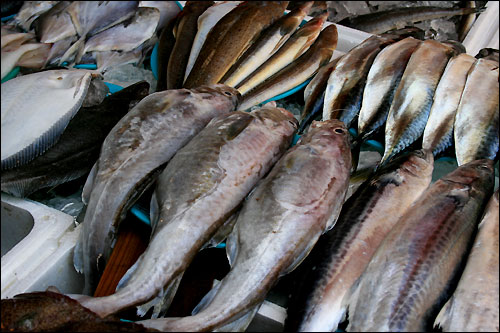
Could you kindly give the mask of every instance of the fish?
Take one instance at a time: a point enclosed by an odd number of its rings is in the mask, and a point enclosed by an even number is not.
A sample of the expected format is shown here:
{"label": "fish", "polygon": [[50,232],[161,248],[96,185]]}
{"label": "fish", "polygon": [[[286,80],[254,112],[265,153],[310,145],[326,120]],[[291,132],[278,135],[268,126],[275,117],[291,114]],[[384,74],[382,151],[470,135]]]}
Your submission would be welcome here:
{"label": "fish", "polygon": [[46,12],[56,5],[60,1],[25,1],[19,11],[14,18],[15,24],[21,27],[26,31],[30,31],[32,23],[36,19],[42,14]]}
{"label": "fish", "polygon": [[484,48],[480,50],[479,50],[475,57],[475,58],[479,59],[480,58],[484,58],[492,60],[499,62],[499,51],[498,49],[490,48]]}
{"label": "fish", "polygon": [[376,55],[380,52],[383,47],[395,42],[394,35],[383,35],[379,36],[375,35],[366,39],[357,46],[352,49],[339,60],[334,71],[330,74],[325,92],[323,108],[323,120],[332,119],[338,119],[343,112],[347,103],[361,95],[367,75]]}
{"label": "fish", "polygon": [[47,11],[40,15],[33,23],[35,32],[40,42],[45,43],[55,43],[61,40],[76,36],[77,36],[77,32],[69,14],[68,15],[67,9],[71,3],[71,1],[60,1]]}
{"label": "fish", "polygon": [[41,69],[45,63],[50,51],[52,45],[44,43],[27,43],[20,46],[15,50],[6,52],[2,49],[1,56],[1,78],[4,78],[17,66],[37,69]]}
{"label": "fish", "polygon": [[366,81],[366,85],[363,94],[361,107],[359,111],[358,124],[358,143],[363,142],[381,128],[386,121],[390,106],[393,100],[395,92],[401,80],[401,78],[411,55],[422,41],[412,37],[407,37],[386,47],[377,54],[369,70]]}
{"label": "fish", "polygon": [[182,88],[184,80],[185,71],[192,45],[197,32],[197,24],[199,16],[215,3],[212,1],[187,1],[185,6],[180,14],[177,18],[176,24],[174,27],[175,43],[170,56],[167,68],[167,89],[175,89]]}
{"label": "fish", "polygon": [[487,158],[493,159],[498,152],[499,146],[499,75],[498,62],[482,58],[477,60],[472,66],[467,76],[466,82],[458,108],[456,112],[454,124],[454,135],[455,153],[458,165],[464,164],[476,159]]}
{"label": "fish", "polygon": [[134,16],[138,6],[138,1],[109,1],[105,2],[99,1],[74,1],[63,10],[69,15],[77,33],[79,38],[63,55],[59,61],[59,65],[66,61],[72,61],[72,63],[78,63],[83,55],[85,42],[89,36],[94,35],[126,20]]}
{"label": "fish", "polygon": [[307,51],[294,61],[243,95],[241,104],[239,105],[240,109],[244,110],[256,105],[293,88],[304,82],[315,74],[319,68],[329,62],[337,45],[338,37],[337,29],[335,25],[330,25],[320,32],[320,34],[316,40]]}
{"label": "fish", "polygon": [[468,72],[476,59],[466,53],[462,53],[450,59],[437,86],[434,96],[428,119],[423,133],[422,148],[431,150],[435,156],[449,147],[453,144],[453,127],[455,116],[465,85]]}
{"label": "fish", "polygon": [[238,60],[219,82],[234,87],[253,72],[271,56],[286,42],[299,26],[313,5],[313,0],[303,4],[277,20],[270,26],[260,34],[258,38]]}
{"label": "fish", "polygon": [[476,236],[464,270],[453,294],[439,313],[435,320],[435,326],[441,327],[444,332],[462,331],[467,332],[478,332],[499,331],[499,254],[498,250],[499,242],[499,194],[498,189],[489,200],[479,226],[479,230]]}
{"label": "fish", "polygon": [[295,290],[289,306],[285,331],[318,331],[334,332],[346,313],[346,306],[341,302],[351,287],[362,273],[385,236],[394,228],[399,219],[411,205],[431,184],[433,168],[433,156],[429,151],[417,150],[402,156],[372,174],[344,204],[337,222],[333,229],[321,237],[317,244],[303,264],[307,276],[300,289]]}
{"label": "fish", "polygon": [[340,25],[352,28],[374,34],[378,34],[386,32],[393,29],[400,29],[405,27],[409,23],[413,23],[428,20],[459,15],[467,15],[479,11],[475,8],[445,8],[433,6],[418,6],[416,7],[408,7],[396,8],[389,10],[349,17],[337,22]]}
{"label": "fish", "polygon": [[300,119],[299,134],[303,133],[307,125],[309,125],[315,117],[317,117],[320,110],[322,111],[325,91],[329,76],[335,68],[337,63],[341,57],[338,57],[321,67],[304,89],[304,106],[301,112]]}
{"label": "fish", "polygon": [[96,52],[113,51],[130,52],[151,38],[155,32],[160,18],[160,13],[158,9],[150,7],[139,7],[130,21],[116,25],[97,34],[89,38],[85,43],[83,53],[98,51]]}
{"label": "fish", "polygon": [[85,70],[49,70],[17,77],[2,84],[1,95],[1,171],[26,164],[55,144],[71,119],[80,108],[84,100],[92,78],[91,73]]}
{"label": "fish", "polygon": [[277,52],[273,54],[270,58],[250,75],[242,81],[236,85],[236,87],[242,95],[246,93],[294,61],[304,53],[315,42],[319,35],[323,25],[327,17],[326,13],[312,19],[294,33]]}
{"label": "fish", "polygon": [[232,10],[226,15],[211,29],[202,47],[190,73],[184,83],[185,88],[195,87],[203,84],[218,83],[229,69],[246,50],[258,37],[260,33],[277,19],[282,16],[289,1],[248,1],[242,3]]}
{"label": "fish", "polygon": [[57,143],[44,153],[23,166],[2,172],[1,183],[1,191],[17,197],[25,197],[42,188],[51,187],[82,177],[89,173],[93,165],[98,158],[102,143],[112,128],[128,111],[130,107],[148,95],[149,83],[142,81],[123,89],[105,98],[101,104],[81,108],[78,112],[69,122]]}
{"label": "fish", "polygon": [[447,64],[449,59],[455,54],[452,48],[444,44],[434,40],[424,40],[412,54],[410,58],[394,96],[387,118],[385,128],[385,150],[380,164],[382,164],[417,140],[423,133],[428,119],[436,88]]}
{"label": "fish", "polygon": [[154,181],[174,154],[199,132],[214,117],[234,110],[240,97],[238,91],[223,85],[213,85],[191,89],[168,90],[151,94],[144,98],[115,125],[103,142],[99,158],[90,173],[84,186],[82,198],[87,207],[82,229],[74,251],[74,264],[76,271],[85,273],[85,287],[83,293],[89,295],[95,288],[116,237],[116,233],[125,212]]}
{"label": "fish", "polygon": [[208,242],[226,220],[238,207],[255,185],[279,158],[290,144],[297,124],[292,114],[283,109],[266,107],[252,112],[235,111],[215,118],[197,135],[188,144],[178,151],[159,176],[151,202],[152,235],[148,247],[120,281],[115,293],[106,297],[96,297],[80,300],[82,305],[103,317],[122,309],[147,302],[158,294],[161,298],[167,293],[175,294],[180,277],[203,245]]}
{"label": "fish", "polygon": [[157,27],[157,31],[161,31],[167,24],[181,12],[181,9],[178,4],[174,1],[139,1],[139,8],[143,7],[147,7],[154,8],[158,9],[160,13],[160,17],[159,22]]}
{"label": "fish", "polygon": [[161,31],[158,43],[157,62],[158,70],[158,74],[156,92],[163,91],[167,89],[167,69],[169,60],[172,53],[173,48],[175,44],[175,37],[173,31],[174,27],[176,23],[176,18],[172,18],[167,24]]}
{"label": "fish", "polygon": [[24,33],[10,30],[2,27],[1,44],[1,48],[2,52],[9,51],[13,51],[26,42],[36,42],[35,40],[36,36],[31,33]]}
{"label": "fish", "polygon": [[240,1],[223,1],[221,2],[217,2],[206,10],[199,16],[197,24],[197,32],[193,42],[186,67],[183,84],[185,82],[196,60],[209,32],[219,20],[240,4]]}
{"label": "fish", "polygon": [[44,64],[43,68],[47,67],[47,65],[57,65],[57,64],[62,56],[66,51],[78,38],[76,35],[74,35],[58,41],[53,43],[48,56],[47,57],[46,63]]}
{"label": "fish", "polygon": [[[462,16],[461,20],[460,21],[460,27],[458,31],[458,39],[461,43],[462,42],[464,41],[468,33],[472,27],[475,22],[477,14],[476,13],[472,13],[467,15]],[[476,4],[475,1],[466,1],[465,6],[468,8],[476,8]]]}
{"label": "fish", "polygon": [[165,318],[139,321],[143,326],[168,331],[244,331],[265,298],[267,293],[280,277],[293,270],[307,255],[321,234],[334,225],[340,211],[349,181],[350,163],[349,135],[344,125],[336,119],[323,122],[313,122],[308,131],[276,164],[267,176],[259,183],[246,200],[238,215],[233,231],[225,242],[231,269],[221,282],[206,295],[195,309],[192,316],[177,318]]}
{"label": "fish", "polygon": [[490,197],[493,191],[494,175],[492,160],[477,160],[461,166],[434,182],[408,209],[380,244],[368,265],[349,293],[346,300],[349,310],[349,324],[346,331],[430,331],[435,316],[449,296],[453,282],[460,274],[463,261],[469,251],[486,199]]}

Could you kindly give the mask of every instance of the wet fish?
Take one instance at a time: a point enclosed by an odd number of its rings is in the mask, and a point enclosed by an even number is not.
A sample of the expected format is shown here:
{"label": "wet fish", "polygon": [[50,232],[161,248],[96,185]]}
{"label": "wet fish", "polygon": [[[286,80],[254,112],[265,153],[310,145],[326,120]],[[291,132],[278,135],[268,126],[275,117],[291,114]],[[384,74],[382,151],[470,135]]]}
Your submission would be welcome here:
{"label": "wet fish", "polygon": [[475,58],[479,59],[480,58],[484,58],[492,60],[499,62],[499,51],[498,49],[490,48],[484,48],[480,50],[479,50],[475,57]]}
{"label": "wet fish", "polygon": [[347,130],[343,124],[337,120],[322,122],[313,122],[308,131],[295,146],[291,148],[252,192],[244,204],[238,216],[235,226],[226,243],[231,270],[218,285],[204,297],[194,311],[194,315],[182,318],[169,318],[141,321],[142,325],[164,331],[244,331],[265,298],[267,293],[280,277],[293,270],[307,255],[316,242],[321,233],[333,226],[338,216],[349,183],[350,160],[349,139]]}
{"label": "wet fish", "polygon": [[293,34],[277,52],[270,57],[267,61],[256,69],[252,74],[235,86],[243,95],[294,61],[304,53],[315,41],[319,35],[323,25],[327,17],[327,12],[315,18],[312,19]]}
{"label": "wet fish", "polygon": [[71,1],[60,1],[46,12],[40,15],[34,22],[35,32],[41,43],[53,43],[72,37],[77,36],[77,32],[69,14],[68,15],[67,9],[71,3]]}
{"label": "wet fish", "polygon": [[159,22],[157,28],[157,32],[164,28],[167,24],[181,12],[181,9],[175,1],[139,1],[139,8],[143,7],[147,7],[154,8],[158,9],[160,13],[160,17]]}
{"label": "wet fish", "polygon": [[499,244],[499,194],[497,190],[489,200],[482,219],[479,225],[479,230],[456,290],[439,313],[434,324],[441,327],[444,332],[458,331],[471,332],[495,332],[499,330],[499,254],[498,250]]}
{"label": "wet fish", "polygon": [[313,4],[313,0],[303,4],[274,22],[274,23],[261,33],[258,38],[238,60],[221,80],[221,83],[234,87],[253,72],[280,48],[284,44],[300,25],[304,18],[308,13]]}
{"label": "wet fish", "polygon": [[315,117],[317,117],[323,106],[325,91],[329,76],[335,68],[337,63],[341,57],[338,57],[329,63],[321,67],[316,74],[305,88],[304,91],[304,106],[301,113],[300,118],[299,134],[305,130],[306,126],[310,124]]}
{"label": "wet fish", "polygon": [[53,43],[48,56],[47,55],[47,60],[43,67],[47,67],[47,64],[52,65],[56,65],[59,61],[59,60],[66,51],[78,38],[76,35],[74,35],[58,41],[54,43]]}
{"label": "wet fish", "polygon": [[57,143],[40,156],[23,166],[2,172],[1,187],[2,191],[18,197],[24,197],[42,188],[58,185],[83,176],[89,173],[93,165],[98,158],[102,142],[115,124],[127,113],[129,109],[148,94],[149,86],[148,82],[142,81],[109,96],[101,104],[90,107],[82,107],[68,124]]}
{"label": "wet fish", "polygon": [[189,88],[198,86],[203,84],[216,83],[220,81],[224,75],[237,60],[256,39],[262,31],[283,15],[283,13],[289,1],[248,1],[240,4],[221,19],[212,29],[209,33],[204,43],[189,75],[184,83],[184,87]]}
{"label": "wet fish", "polygon": [[152,37],[156,30],[160,17],[159,9],[147,7],[142,7],[137,9],[136,13],[131,20],[124,23],[118,24],[95,35],[89,38],[85,43],[84,49],[83,53],[97,51],[97,52],[112,51],[117,51],[128,52],[133,50]]}
{"label": "wet fish", "polygon": [[476,59],[466,53],[462,53],[450,59],[438,84],[433,99],[433,103],[431,107],[429,117],[425,126],[423,135],[422,148],[431,150],[435,156],[453,144],[453,126],[457,109],[465,86],[467,74]]}
{"label": "wet fish", "polygon": [[74,263],[76,270],[85,274],[85,294],[90,294],[97,285],[99,276],[110,253],[122,216],[141,194],[155,179],[161,171],[163,166],[173,155],[202,129],[215,116],[227,113],[235,109],[240,94],[232,88],[222,85],[200,87],[192,90],[182,89],[154,93],[146,97],[118,122],[105,139],[98,159],[85,184],[83,195],[84,202],[88,204],[82,231],[74,252]]}
{"label": "wet fish", "polygon": [[332,24],[327,27],[322,31],[317,39],[309,49],[297,59],[242,96],[242,101],[239,107],[244,110],[263,102],[288,90],[291,89],[304,82],[315,74],[319,68],[329,62],[337,45],[338,38],[338,34],[336,26]]}
{"label": "wet fish", "polygon": [[42,14],[46,12],[56,5],[60,1],[25,1],[19,11],[14,18],[14,21],[26,31],[31,30],[31,26],[34,20],[38,18]]}
{"label": "wet fish", "polygon": [[422,135],[425,128],[433,101],[435,90],[450,57],[454,56],[452,48],[444,44],[434,40],[425,40],[418,47],[411,56],[409,60],[393,99],[386,122],[385,129],[385,149],[381,164],[385,163],[390,158],[407,147],[418,139]]}
{"label": "wet fish", "polygon": [[183,86],[185,70],[189,59],[189,56],[194,39],[197,33],[197,24],[199,16],[207,9],[215,3],[212,1],[187,1],[185,6],[180,14],[177,18],[176,24],[174,27],[175,43],[170,56],[167,68],[167,89],[177,89]]}
{"label": "wet fish", "polygon": [[433,183],[411,206],[384,239],[376,251],[367,267],[353,288],[353,292],[347,302],[349,306],[349,324],[346,331],[429,331],[436,314],[447,299],[451,282],[460,273],[461,262],[469,249],[487,198],[491,196],[493,190],[494,176],[492,160],[477,160],[460,167]]}
{"label": "wet fish", "polygon": [[338,24],[344,26],[371,33],[378,34],[386,32],[393,29],[400,29],[405,27],[409,23],[413,23],[428,20],[459,15],[465,15],[478,12],[476,8],[446,8],[431,6],[421,6],[417,7],[411,7],[397,8],[390,10],[355,16],[346,18],[338,22]]}
{"label": "wet fish", "polygon": [[206,10],[199,16],[197,24],[197,32],[192,45],[184,77],[184,83],[187,78],[193,66],[206,39],[208,34],[218,21],[232,10],[239,5],[240,1],[221,1],[223,2],[218,2],[213,5]]}
{"label": "wet fish", "polygon": [[173,31],[174,27],[176,23],[176,18],[173,18],[163,29],[160,35],[158,43],[157,63],[158,69],[158,75],[156,91],[159,92],[167,89],[167,70],[168,64],[173,48],[175,44],[175,37]]}
{"label": "wet fish", "polygon": [[400,218],[411,205],[427,188],[431,183],[433,168],[433,153],[418,150],[396,159],[384,168],[380,169],[361,185],[349,200],[344,204],[338,220],[334,228],[320,238],[317,244],[303,264],[309,272],[301,290],[297,292],[289,307],[286,331],[321,331],[334,332],[346,313],[346,306],[341,301],[355,281],[360,276],[383,239],[394,227]]}
{"label": "wet fish", "polygon": [[52,45],[44,43],[26,43],[11,51],[5,52],[2,48],[1,57],[1,77],[2,79],[7,76],[12,69],[17,66],[37,69],[41,69],[45,63],[49,54]]}
{"label": "wet fish", "polygon": [[478,59],[472,66],[467,76],[467,78],[460,102],[455,116],[454,129],[454,134],[455,152],[458,166],[480,158],[495,158],[499,148],[499,75],[498,62],[485,59]]}
{"label": "wet fish", "polygon": [[56,143],[69,121],[76,113],[84,101],[91,79],[91,74],[85,70],[51,70],[21,76],[2,83],[1,96],[1,166],[2,170],[8,169],[25,164],[41,154]]}
{"label": "wet fish", "polygon": [[385,122],[396,90],[399,84],[404,71],[411,55],[422,41],[412,37],[408,37],[384,48],[375,58],[367,76],[365,88],[363,94],[361,107],[359,111],[358,124],[358,136],[357,140],[359,143],[363,142],[381,128]]}
{"label": "wet fish", "polygon": [[184,147],[178,151],[159,177],[151,203],[152,237],[147,249],[120,281],[116,293],[106,297],[92,298],[80,301],[82,305],[97,313],[102,317],[127,307],[144,303],[159,294],[160,298],[169,293],[174,294],[181,276],[201,247],[208,242],[222,224],[234,211],[249,192],[279,158],[290,144],[296,127],[296,121],[291,113],[283,109],[273,108],[262,108],[250,113],[238,111],[215,118],[196,136]]}

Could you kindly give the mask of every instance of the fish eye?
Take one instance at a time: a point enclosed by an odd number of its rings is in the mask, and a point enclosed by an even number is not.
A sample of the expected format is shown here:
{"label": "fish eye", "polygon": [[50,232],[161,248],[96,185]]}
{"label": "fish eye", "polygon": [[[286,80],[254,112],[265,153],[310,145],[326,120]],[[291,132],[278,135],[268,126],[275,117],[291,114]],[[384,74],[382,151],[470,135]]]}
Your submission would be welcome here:
{"label": "fish eye", "polygon": [[224,91],[223,93],[227,96],[232,96],[232,93],[228,91]]}
{"label": "fish eye", "polygon": [[488,166],[487,166],[483,164],[480,165],[476,168],[484,170],[489,170]]}
{"label": "fish eye", "polygon": [[337,128],[333,130],[335,131],[334,132],[339,134],[343,134],[346,132],[341,128]]}

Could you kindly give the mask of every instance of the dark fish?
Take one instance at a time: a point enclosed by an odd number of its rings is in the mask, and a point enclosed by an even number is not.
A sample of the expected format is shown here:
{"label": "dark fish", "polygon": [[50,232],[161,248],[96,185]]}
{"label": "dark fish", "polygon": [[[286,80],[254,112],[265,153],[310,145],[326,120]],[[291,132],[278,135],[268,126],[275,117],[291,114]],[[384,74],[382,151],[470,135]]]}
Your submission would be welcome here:
{"label": "dark fish", "polygon": [[346,18],[338,22],[338,24],[359,30],[375,34],[383,33],[392,29],[399,29],[405,27],[408,23],[412,23],[439,18],[460,15],[465,15],[478,12],[477,8],[445,8],[429,6],[423,6],[421,7],[413,7],[397,8],[387,11],[383,11]]}
{"label": "dark fish", "polygon": [[176,19],[176,23],[174,27],[175,43],[170,56],[167,68],[167,89],[177,89],[183,87],[184,76],[189,57],[189,56],[194,39],[197,33],[199,16],[204,13],[206,9],[213,5],[214,1],[187,1],[182,11]]}
{"label": "dark fish", "polygon": [[184,84],[186,88],[196,87],[203,84],[218,83],[229,69],[246,50],[258,37],[260,33],[277,19],[282,16],[289,1],[248,1],[241,4],[226,15],[214,26],[208,35],[192,69]]}
{"label": "dark fish", "polygon": [[499,51],[498,49],[490,48],[484,48],[480,50],[479,50],[475,57],[475,58],[480,59],[478,58],[483,58],[496,61],[497,62],[499,62]]}
{"label": "dark fish", "polygon": [[148,82],[142,81],[109,96],[101,104],[90,107],[82,107],[71,120],[57,143],[40,156],[23,166],[2,172],[1,191],[20,197],[24,197],[39,189],[60,184],[80,177],[89,173],[99,154],[102,143],[112,128],[134,105],[148,94],[149,86]]}
{"label": "dark fish", "polygon": [[376,251],[367,267],[354,286],[346,302],[349,307],[349,324],[346,331],[407,331],[420,332],[429,331],[437,312],[445,303],[453,281],[459,276],[463,261],[469,250],[487,199],[492,195],[494,180],[493,160],[477,160],[460,167],[433,183],[407,210],[396,225],[386,236]]}
{"label": "dark fish", "polygon": [[[159,177],[151,203],[152,227],[152,238],[146,250],[121,280],[115,293],[107,297],[91,298],[81,301],[84,306],[97,313],[102,317],[127,307],[142,304],[152,299],[159,294],[160,301],[166,294],[174,295],[182,275],[202,246],[207,243],[228,218],[239,206],[245,197],[285,151],[291,143],[296,126],[296,121],[291,113],[283,109],[265,107],[250,113],[238,111],[215,118],[196,136],[185,146],[176,153]],[[145,310],[151,303],[141,307]]]}
{"label": "dark fish", "polygon": [[157,55],[158,73],[156,92],[162,91],[167,89],[167,69],[170,57],[172,53],[173,48],[175,44],[175,37],[173,31],[174,27],[176,23],[176,18],[172,18],[162,30],[159,38]]}
{"label": "dark fish", "polygon": [[222,85],[200,87],[192,90],[183,89],[169,90],[151,94],[142,100],[119,121],[107,136],[102,146],[100,156],[87,179],[82,196],[87,206],[82,232],[74,251],[74,262],[76,270],[85,273],[85,294],[90,294],[97,285],[98,280],[115,240],[117,230],[125,212],[154,181],[164,165],[183,146],[200,131],[214,117],[235,110],[240,94],[232,88]]}
{"label": "dark fish", "polygon": [[322,236],[304,263],[304,271],[308,271],[306,279],[299,290],[295,290],[290,304],[285,331],[293,331],[334,332],[346,313],[346,305],[342,303],[343,298],[368,264],[373,254],[385,237],[415,200],[424,192],[431,182],[433,167],[433,157],[430,152],[416,151],[396,159],[384,168],[380,169],[358,188],[351,198],[346,201],[334,228]]}
{"label": "dark fish", "polygon": [[244,331],[260,306],[268,292],[280,277],[293,270],[308,254],[321,234],[335,224],[347,189],[350,167],[349,135],[344,125],[338,119],[322,122],[313,122],[307,134],[279,160],[267,176],[259,183],[246,200],[239,214],[234,228],[227,241],[227,249],[231,270],[217,286],[205,296],[195,310],[193,315],[182,318],[171,318],[147,320],[140,323],[146,326],[167,331]]}

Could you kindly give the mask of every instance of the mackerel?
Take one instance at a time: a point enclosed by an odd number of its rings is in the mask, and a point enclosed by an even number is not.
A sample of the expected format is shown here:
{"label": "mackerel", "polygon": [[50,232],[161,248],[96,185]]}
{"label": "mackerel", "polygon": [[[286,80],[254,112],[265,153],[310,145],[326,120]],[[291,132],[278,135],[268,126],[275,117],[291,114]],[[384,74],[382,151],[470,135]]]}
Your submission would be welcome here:
{"label": "mackerel", "polygon": [[482,219],[479,225],[479,231],[476,237],[470,254],[456,290],[439,313],[434,324],[441,327],[446,332],[458,331],[471,332],[495,332],[499,330],[499,212],[499,194],[498,189],[489,200]]}
{"label": "mackerel", "polygon": [[193,41],[186,68],[183,83],[186,80],[199,54],[200,50],[204,43],[208,34],[218,21],[232,10],[239,5],[240,1],[222,1],[215,4],[205,10],[199,17],[197,23],[197,32]]}
{"label": "mackerel", "polygon": [[182,89],[165,91],[151,94],[142,100],[124,117],[113,128],[104,141],[99,158],[91,171],[84,188],[83,195],[84,203],[88,204],[82,230],[74,252],[74,262],[76,270],[85,274],[85,294],[90,294],[97,285],[98,280],[116,238],[117,229],[127,210],[150,185],[173,155],[201,130],[214,117],[234,110],[240,94],[232,88],[222,85],[200,87],[192,90]]}
{"label": "mackerel", "polygon": [[244,331],[267,294],[279,277],[293,270],[307,255],[321,234],[335,223],[346,192],[349,180],[350,162],[349,135],[344,125],[337,120],[322,122],[313,122],[308,131],[293,148],[287,152],[252,192],[244,204],[239,214],[234,228],[227,241],[227,248],[231,269],[221,282],[204,297],[191,316],[180,318],[170,318],[140,321],[142,325],[164,331]]}
{"label": "mackerel", "polygon": [[283,15],[284,11],[289,1],[248,1],[242,3],[237,7],[226,15],[213,27],[204,43],[189,75],[184,83],[184,87],[189,88],[205,84],[218,83],[224,75],[237,60],[258,37],[261,32],[276,20]]}
{"label": "mackerel", "polygon": [[198,18],[209,8],[215,3],[212,1],[187,1],[184,8],[177,18],[176,24],[174,28],[175,39],[175,43],[170,56],[167,68],[167,89],[177,89],[182,87],[186,68],[194,39],[197,33]]}
{"label": "mackerel", "polygon": [[338,38],[338,34],[336,26],[332,24],[324,29],[311,47],[297,59],[284,68],[279,71],[254,88],[243,95],[240,107],[243,110],[247,109],[293,88],[304,82],[315,74],[319,68],[329,62],[337,45]]}
{"label": "mackerel", "polygon": [[354,286],[345,303],[349,304],[349,324],[346,331],[429,331],[437,313],[446,301],[454,282],[462,268],[462,263],[470,248],[486,199],[492,195],[494,181],[493,160],[478,160],[463,165],[435,182],[414,202],[384,239],[376,251],[367,267]]}
{"label": "mackerel", "polygon": [[454,125],[454,138],[456,158],[458,165],[464,164],[476,159],[487,158],[494,159],[498,151],[499,145],[499,65],[496,61],[480,58],[474,63],[469,71],[458,109],[456,113]]}
{"label": "mackerel", "polygon": [[327,17],[327,12],[312,19],[308,22],[291,36],[280,49],[250,75],[238,84],[235,86],[242,95],[246,93],[291,63],[303,54],[315,41],[318,37],[325,21]]}
{"label": "mackerel", "polygon": [[415,200],[421,195],[431,182],[433,167],[433,157],[430,152],[414,151],[395,160],[384,168],[380,169],[365,182],[361,186],[344,205],[335,227],[323,236],[303,264],[308,273],[305,281],[292,300],[288,312],[286,331],[321,331],[334,332],[347,311],[342,301],[345,295],[368,264],[373,254],[389,231],[395,226],[399,219]]}
{"label": "mackerel", "polygon": [[220,81],[220,82],[233,87],[235,86],[252,73],[279,49],[289,38],[295,31],[309,11],[313,4],[313,1],[308,1],[280,18],[260,34],[258,39],[252,45],[238,60]]}
{"label": "mackerel", "polygon": [[433,98],[433,102],[423,135],[422,148],[431,150],[435,156],[453,144],[453,127],[455,116],[466,82],[467,74],[476,59],[466,53],[462,53],[450,59],[438,84]]}
{"label": "mackerel", "polygon": [[250,113],[238,111],[215,118],[196,136],[184,147],[177,152],[159,177],[152,200],[152,238],[146,250],[120,281],[116,293],[109,296],[81,300],[82,305],[104,317],[119,310],[148,301],[157,295],[174,294],[181,276],[202,246],[209,241],[226,220],[239,206],[249,192],[279,158],[291,143],[296,126],[296,121],[291,113],[283,109],[265,107]]}
{"label": "mackerel", "polygon": [[424,40],[413,53],[409,60],[393,99],[386,122],[385,131],[385,151],[380,164],[382,164],[417,140],[423,133],[428,119],[436,88],[450,57],[454,56],[452,47],[434,40]]}

